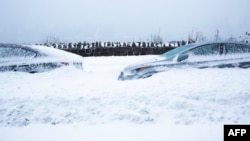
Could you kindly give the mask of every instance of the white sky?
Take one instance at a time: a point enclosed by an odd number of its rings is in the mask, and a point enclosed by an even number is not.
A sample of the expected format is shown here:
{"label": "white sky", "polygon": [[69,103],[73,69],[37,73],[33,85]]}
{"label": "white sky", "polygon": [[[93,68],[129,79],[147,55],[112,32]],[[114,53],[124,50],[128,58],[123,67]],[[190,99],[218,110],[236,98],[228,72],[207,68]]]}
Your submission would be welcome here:
{"label": "white sky", "polygon": [[188,36],[192,31],[197,32],[201,32],[209,38],[213,38],[217,28],[223,38],[227,38],[233,35],[237,37],[242,35],[246,32],[250,30],[249,6],[250,0],[0,0],[0,42],[23,43],[35,43],[45,41],[46,37],[56,37],[63,41],[122,41],[141,40],[145,41],[149,40],[151,34],[158,34],[159,30],[161,35],[165,41],[176,40],[186,40]]}

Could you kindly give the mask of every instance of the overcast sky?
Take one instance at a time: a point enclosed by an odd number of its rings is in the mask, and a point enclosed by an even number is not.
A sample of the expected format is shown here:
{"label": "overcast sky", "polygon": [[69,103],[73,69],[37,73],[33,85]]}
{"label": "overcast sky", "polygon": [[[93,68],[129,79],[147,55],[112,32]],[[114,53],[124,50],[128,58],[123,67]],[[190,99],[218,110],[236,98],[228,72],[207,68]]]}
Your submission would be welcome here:
{"label": "overcast sky", "polygon": [[56,37],[64,42],[75,41],[137,41],[141,40],[145,41],[150,40],[150,35],[155,34],[160,34],[166,42],[173,40],[187,40],[188,35],[193,32],[201,32],[209,38],[213,38],[217,28],[220,32],[220,34],[224,39],[233,36],[241,36],[246,32],[250,32],[250,16],[249,12],[250,4],[250,0],[0,0],[0,42],[7,43],[37,43],[44,42],[47,37]]}

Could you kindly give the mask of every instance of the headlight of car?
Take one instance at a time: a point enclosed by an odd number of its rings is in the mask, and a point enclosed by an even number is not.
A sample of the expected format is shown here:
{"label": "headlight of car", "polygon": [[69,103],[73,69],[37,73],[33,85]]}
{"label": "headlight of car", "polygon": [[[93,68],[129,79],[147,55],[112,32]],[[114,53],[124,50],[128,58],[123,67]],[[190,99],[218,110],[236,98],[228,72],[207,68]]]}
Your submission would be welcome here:
{"label": "headlight of car", "polygon": [[140,72],[141,72],[148,68],[149,67],[139,67],[141,68],[137,68],[135,69],[137,73]]}

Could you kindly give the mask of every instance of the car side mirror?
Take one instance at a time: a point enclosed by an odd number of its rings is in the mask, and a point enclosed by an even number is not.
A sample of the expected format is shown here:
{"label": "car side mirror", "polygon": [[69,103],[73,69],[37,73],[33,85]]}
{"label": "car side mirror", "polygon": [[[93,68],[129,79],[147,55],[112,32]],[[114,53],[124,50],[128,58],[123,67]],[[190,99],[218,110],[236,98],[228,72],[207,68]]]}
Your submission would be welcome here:
{"label": "car side mirror", "polygon": [[179,56],[178,54],[177,61],[178,62],[180,62],[188,58],[188,54],[180,54]]}

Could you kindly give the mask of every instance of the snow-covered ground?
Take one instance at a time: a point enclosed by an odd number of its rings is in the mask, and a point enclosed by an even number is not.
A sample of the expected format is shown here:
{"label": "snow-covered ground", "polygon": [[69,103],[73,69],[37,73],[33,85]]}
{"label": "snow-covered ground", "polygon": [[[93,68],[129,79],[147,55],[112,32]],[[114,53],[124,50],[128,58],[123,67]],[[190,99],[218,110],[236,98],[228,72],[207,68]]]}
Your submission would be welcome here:
{"label": "snow-covered ground", "polygon": [[148,56],[104,57],[91,57],[85,58],[86,71],[77,70],[73,68],[64,68],[42,73],[32,74],[17,72],[8,72],[0,73],[0,141],[46,141],[129,141],[164,141],[168,140],[175,141],[193,140],[212,141],[219,141],[223,140],[223,124],[250,124],[250,69],[229,68],[227,69],[194,69],[190,68],[182,69],[170,69],[169,71],[157,74],[152,77],[146,79],[127,81],[118,81],[117,78],[121,70],[128,65],[136,62],[154,57]]}

